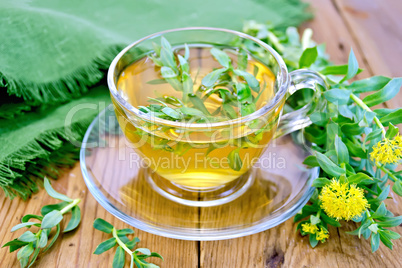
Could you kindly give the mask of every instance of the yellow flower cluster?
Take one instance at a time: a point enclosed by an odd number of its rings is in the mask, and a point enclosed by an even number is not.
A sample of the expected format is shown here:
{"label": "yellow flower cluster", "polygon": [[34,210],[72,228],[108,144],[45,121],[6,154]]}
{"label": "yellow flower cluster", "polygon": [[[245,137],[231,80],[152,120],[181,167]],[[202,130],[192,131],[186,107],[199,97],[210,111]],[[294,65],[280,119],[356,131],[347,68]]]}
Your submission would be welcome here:
{"label": "yellow flower cluster", "polygon": [[316,225],[309,223],[305,223],[301,225],[302,227],[302,231],[306,233],[315,234],[316,234],[316,239],[322,242],[325,242],[325,238],[326,240],[329,236],[329,233],[324,228],[320,228],[320,230]]}
{"label": "yellow flower cluster", "polygon": [[382,164],[390,164],[399,162],[402,158],[402,137],[398,134],[395,138],[391,140],[389,139],[383,139],[385,140],[379,142],[373,147],[373,151],[370,154],[371,160]]}
{"label": "yellow flower cluster", "polygon": [[305,223],[301,225],[302,227],[302,231],[306,233],[314,234],[318,231],[318,227],[316,225],[308,223]]}
{"label": "yellow flower cluster", "polygon": [[321,228],[320,231],[319,230],[316,234],[316,239],[322,242],[325,242],[325,238],[326,240],[329,236],[329,234],[325,229]]}
{"label": "yellow flower cluster", "polygon": [[323,187],[319,198],[321,201],[321,208],[325,211],[327,215],[338,220],[344,219],[345,220],[350,220],[361,215],[369,206],[367,200],[364,196],[363,190],[355,185],[350,185],[347,183],[341,183],[337,180],[333,179],[330,184]]}

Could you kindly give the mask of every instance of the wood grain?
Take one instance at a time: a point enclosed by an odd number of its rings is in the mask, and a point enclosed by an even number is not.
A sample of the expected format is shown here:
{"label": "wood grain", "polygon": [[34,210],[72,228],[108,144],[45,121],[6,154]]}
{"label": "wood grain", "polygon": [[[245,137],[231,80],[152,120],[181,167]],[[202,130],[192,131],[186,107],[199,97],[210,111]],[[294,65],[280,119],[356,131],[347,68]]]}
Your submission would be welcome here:
{"label": "wood grain", "polygon": [[[261,233],[237,239],[208,242],[193,242],[170,239],[153,235],[139,230],[135,230],[141,241],[141,247],[147,247],[165,256],[165,262],[154,260],[162,267],[174,268],[201,267],[205,268],[236,267],[402,267],[402,240],[395,241],[394,252],[383,246],[375,253],[371,253],[369,242],[345,233],[356,228],[355,223],[343,223],[343,228],[330,228],[330,239],[324,244],[320,244],[313,250],[309,245],[307,239],[294,231],[295,227],[291,219],[278,226]],[[361,74],[361,78],[374,75],[402,76],[402,25],[400,17],[402,13],[402,1],[398,0],[309,0],[316,15],[314,20],[302,26],[314,29],[314,38],[318,43],[326,42],[327,50],[334,62],[346,64],[350,48],[353,47],[360,65],[368,71]],[[70,196],[83,198],[81,206],[83,217],[80,227],[74,232],[64,235],[47,254],[41,256],[34,267],[110,267],[113,256],[112,252],[98,256],[92,254],[96,246],[109,236],[91,228],[94,218],[101,217],[119,228],[129,227],[105,211],[95,200],[88,191],[83,181],[78,163],[73,169],[67,171],[53,184],[57,190]],[[0,221],[1,225],[0,240],[1,245],[19,235],[23,232],[9,233],[10,228],[18,223],[21,217],[28,213],[39,213],[41,206],[55,202],[42,190],[26,202],[17,198],[11,201],[0,194]],[[19,267],[16,257],[16,252],[10,254],[4,247],[0,252],[0,268]],[[401,197],[391,196],[395,198],[387,201],[390,210],[398,215],[402,214]],[[388,103],[389,107],[402,107],[402,92],[398,98]],[[392,228],[402,235],[402,226]]]}

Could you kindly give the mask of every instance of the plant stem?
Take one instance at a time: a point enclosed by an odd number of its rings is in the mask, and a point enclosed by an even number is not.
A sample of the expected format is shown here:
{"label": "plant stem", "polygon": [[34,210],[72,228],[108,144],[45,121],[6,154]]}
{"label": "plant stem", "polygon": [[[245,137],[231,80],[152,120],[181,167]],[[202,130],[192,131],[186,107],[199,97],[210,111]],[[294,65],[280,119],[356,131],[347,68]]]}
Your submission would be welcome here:
{"label": "plant stem", "polygon": [[120,246],[129,254],[131,255],[133,253],[120,239],[117,234],[117,232],[115,228],[113,228],[112,234],[113,232],[113,237],[115,237],[117,242],[119,245]]}
{"label": "plant stem", "polygon": [[[351,98],[358,106],[367,111],[372,112],[372,110],[358,97],[355,94],[351,93],[350,96]],[[377,116],[374,116],[374,120],[376,124],[381,130],[383,134],[384,138],[386,134],[386,131],[384,127],[380,121]]]}
{"label": "plant stem", "polygon": [[79,199],[74,199],[70,204],[65,207],[60,211],[62,215],[63,214],[64,214],[77,205],[81,200]]}
{"label": "plant stem", "polygon": [[376,166],[379,168],[389,176],[393,182],[397,181],[399,179],[387,169],[383,166],[377,164]]}
{"label": "plant stem", "polygon": [[[114,227],[112,232],[113,236],[116,240],[119,246],[123,248],[131,257],[132,261],[133,259],[136,260],[138,262],[142,263],[141,260],[138,259],[137,255],[126,246],[120,239],[117,234],[117,231]],[[133,265],[129,266],[132,267],[132,266]]]}

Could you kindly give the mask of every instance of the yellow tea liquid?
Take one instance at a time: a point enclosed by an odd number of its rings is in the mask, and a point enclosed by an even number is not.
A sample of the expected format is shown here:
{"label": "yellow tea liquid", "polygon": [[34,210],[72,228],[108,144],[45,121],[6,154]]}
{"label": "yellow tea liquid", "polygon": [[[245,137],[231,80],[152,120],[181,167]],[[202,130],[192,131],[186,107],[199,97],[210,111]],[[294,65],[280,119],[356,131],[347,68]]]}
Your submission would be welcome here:
{"label": "yellow tea liquid", "polygon": [[[201,131],[187,131],[174,128],[168,128],[157,125],[153,126],[148,124],[146,128],[137,126],[139,119],[128,118],[116,102],[115,105],[116,113],[121,127],[128,140],[134,144],[135,149],[142,158],[144,163],[161,176],[174,183],[187,188],[200,189],[215,188],[236,179],[247,171],[259,157],[272,138],[276,128],[281,107],[272,112],[263,122],[264,131],[258,131],[261,127],[251,130],[243,125],[233,125],[231,130],[220,128]],[[166,96],[172,96],[182,99],[182,93],[175,90],[167,83],[150,83],[150,81],[162,81],[160,67],[156,66],[150,58],[145,57],[128,66],[121,74],[117,82],[117,88],[122,97],[135,107],[150,105],[149,97],[156,98]],[[199,88],[202,78],[216,68],[221,68],[220,64],[213,58],[208,47],[191,47],[189,61],[190,73],[194,86],[194,92]],[[257,110],[267,104],[275,94],[274,89],[275,77],[271,70],[249,56],[247,71],[255,76],[261,85],[266,86],[260,89],[261,95],[256,103]],[[205,107],[212,113],[222,106],[222,101],[217,94],[213,94],[204,100]],[[231,119],[221,112],[213,116],[215,121],[225,121]],[[224,50],[232,59],[235,68],[237,63],[237,55],[235,51]],[[237,163],[237,168],[233,168],[233,162]],[[254,97],[259,94],[253,91]],[[184,54],[180,49],[177,53]],[[215,141],[215,146],[210,145]]]}

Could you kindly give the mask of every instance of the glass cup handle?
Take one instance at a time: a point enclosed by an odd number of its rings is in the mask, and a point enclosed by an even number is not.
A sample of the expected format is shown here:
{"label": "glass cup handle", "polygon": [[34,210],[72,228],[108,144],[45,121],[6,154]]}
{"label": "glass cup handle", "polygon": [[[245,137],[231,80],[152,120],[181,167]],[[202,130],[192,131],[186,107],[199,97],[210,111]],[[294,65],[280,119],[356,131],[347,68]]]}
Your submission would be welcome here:
{"label": "glass cup handle", "polygon": [[316,72],[310,70],[302,69],[293,71],[289,74],[291,82],[288,92],[289,93],[288,97],[295,93],[297,90],[308,88],[314,91],[313,97],[307,105],[297,110],[288,113],[281,116],[278,128],[275,134],[275,138],[288,134],[306,127],[312,123],[308,116],[313,112],[320,109],[322,104],[318,101],[322,91],[327,89],[327,85],[322,77]]}

